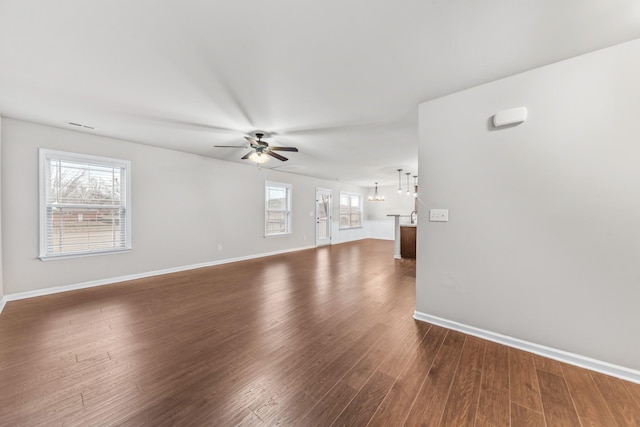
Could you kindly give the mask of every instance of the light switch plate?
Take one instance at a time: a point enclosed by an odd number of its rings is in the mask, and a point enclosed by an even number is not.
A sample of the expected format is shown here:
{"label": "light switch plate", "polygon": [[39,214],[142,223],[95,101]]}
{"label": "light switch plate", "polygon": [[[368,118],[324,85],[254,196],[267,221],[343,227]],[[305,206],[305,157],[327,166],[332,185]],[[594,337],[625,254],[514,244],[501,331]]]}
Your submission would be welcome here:
{"label": "light switch plate", "polygon": [[448,222],[449,216],[448,209],[430,209],[429,214],[430,212],[429,220],[432,222]]}

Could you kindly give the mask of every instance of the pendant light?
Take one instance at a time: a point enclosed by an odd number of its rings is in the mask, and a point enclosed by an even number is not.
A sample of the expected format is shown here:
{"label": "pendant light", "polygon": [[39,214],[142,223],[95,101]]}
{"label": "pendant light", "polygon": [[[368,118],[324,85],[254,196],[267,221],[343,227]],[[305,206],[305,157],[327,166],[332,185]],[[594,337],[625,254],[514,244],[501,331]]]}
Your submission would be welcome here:
{"label": "pendant light", "polygon": [[410,187],[409,178],[411,174],[410,172],[406,172],[407,182],[407,186],[406,195],[409,196],[411,195]]}
{"label": "pendant light", "polygon": [[415,175],[413,176],[414,180],[414,191],[413,195],[415,199],[416,198],[418,197],[418,190],[417,179],[417,175]]}
{"label": "pendant light", "polygon": [[401,182],[401,173],[403,169],[397,169],[398,173],[398,181],[399,183],[397,192],[400,194],[402,193]]}
{"label": "pendant light", "polygon": [[384,196],[378,194],[378,182],[375,182],[375,190],[374,194],[369,196],[368,199],[370,201],[385,201]]}

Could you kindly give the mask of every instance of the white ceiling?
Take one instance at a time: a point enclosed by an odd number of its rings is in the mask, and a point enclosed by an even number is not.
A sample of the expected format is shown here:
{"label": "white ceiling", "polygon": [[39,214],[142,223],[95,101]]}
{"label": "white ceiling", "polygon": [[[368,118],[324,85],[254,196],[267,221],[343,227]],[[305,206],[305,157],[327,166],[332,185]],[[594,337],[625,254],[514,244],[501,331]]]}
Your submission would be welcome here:
{"label": "white ceiling", "polygon": [[237,162],[248,150],[215,148],[215,144],[244,145],[243,135],[260,128],[273,134],[269,143],[299,147],[300,153],[283,153],[291,159],[285,164],[273,159],[264,167],[280,167],[291,172],[365,185],[397,183],[397,167],[414,173],[417,169],[417,106],[421,102],[570,57],[640,37],[640,0],[271,0],[198,1],[192,0],[55,0],[0,0],[0,115],[74,129],[67,121],[96,127],[88,132]]}

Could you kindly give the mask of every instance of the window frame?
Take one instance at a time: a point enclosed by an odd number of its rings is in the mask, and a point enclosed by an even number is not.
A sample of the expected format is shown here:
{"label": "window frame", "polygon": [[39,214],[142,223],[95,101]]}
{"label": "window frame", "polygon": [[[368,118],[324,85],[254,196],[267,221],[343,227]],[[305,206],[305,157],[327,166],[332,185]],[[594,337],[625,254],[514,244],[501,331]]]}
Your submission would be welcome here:
{"label": "window frame", "polygon": [[[344,191],[340,191],[339,208],[339,230],[344,230],[362,228],[363,226],[363,219],[364,215],[363,206],[363,196],[361,193],[357,193]],[[354,195],[359,198],[359,208],[360,218],[359,225],[351,225],[351,217],[352,213],[351,210],[352,206],[351,199]],[[349,221],[349,225],[343,226],[341,222],[342,214],[342,196],[349,196],[349,211],[348,215]]]}
{"label": "window frame", "polygon": [[[131,161],[99,156],[40,148],[39,155],[39,259],[44,261],[102,255],[128,252],[132,249],[131,238]],[[48,209],[47,198],[50,180],[49,167],[51,160],[63,160],[101,166],[114,167],[121,167],[124,171],[124,181],[121,185],[120,191],[125,193],[123,198],[124,204],[124,218],[124,247],[77,251],[62,253],[53,253],[48,250],[48,237],[49,233],[47,213]]]}
{"label": "window frame", "polygon": [[[279,237],[284,236],[292,236],[292,186],[291,184],[272,181],[265,181],[264,190],[264,225],[263,232],[265,238]],[[287,196],[287,206],[285,210],[268,209],[268,194],[269,188],[284,188]],[[268,211],[279,212],[285,212],[285,228],[286,228],[285,232],[272,233],[268,233],[267,228]]]}

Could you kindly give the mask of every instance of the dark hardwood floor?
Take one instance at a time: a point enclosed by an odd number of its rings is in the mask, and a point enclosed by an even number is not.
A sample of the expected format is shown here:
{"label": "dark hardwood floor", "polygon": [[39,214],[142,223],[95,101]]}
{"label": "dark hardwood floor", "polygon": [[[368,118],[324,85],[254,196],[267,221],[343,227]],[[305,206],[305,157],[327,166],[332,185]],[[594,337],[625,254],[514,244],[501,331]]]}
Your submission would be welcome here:
{"label": "dark hardwood floor", "polygon": [[640,386],[414,320],[415,288],[415,260],[393,260],[393,242],[368,240],[7,303],[0,317],[0,425],[98,425],[327,426],[331,425],[376,426],[640,426]]}

